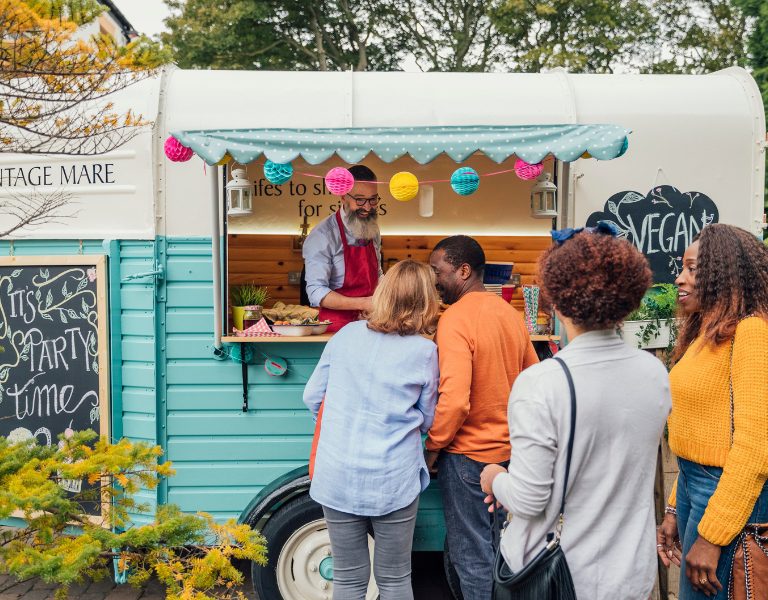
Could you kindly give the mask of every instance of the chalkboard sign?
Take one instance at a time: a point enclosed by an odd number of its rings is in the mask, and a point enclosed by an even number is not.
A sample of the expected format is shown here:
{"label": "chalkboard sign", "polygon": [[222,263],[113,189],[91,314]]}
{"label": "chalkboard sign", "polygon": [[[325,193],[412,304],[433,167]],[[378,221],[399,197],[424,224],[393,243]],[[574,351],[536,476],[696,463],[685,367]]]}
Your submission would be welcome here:
{"label": "chalkboard sign", "polygon": [[[106,309],[106,277],[105,256],[74,256],[70,257],[0,257],[0,434],[18,441],[34,437],[40,444],[57,445],[59,434],[91,429],[102,435],[109,435],[108,360],[108,343]],[[97,493],[86,491],[99,487],[80,480],[65,480],[59,483],[70,496],[78,499],[87,515],[102,515],[102,504]]]}
{"label": "chalkboard sign", "polygon": [[618,228],[620,235],[633,243],[649,259],[655,283],[672,283],[681,271],[683,253],[694,237],[707,225],[718,222],[719,212],[713,200],[701,192],[681,192],[671,185],[656,186],[646,195],[633,191],[625,191],[612,195],[605,204],[604,211],[592,213],[586,222],[587,226],[593,226],[600,220],[610,221]]}

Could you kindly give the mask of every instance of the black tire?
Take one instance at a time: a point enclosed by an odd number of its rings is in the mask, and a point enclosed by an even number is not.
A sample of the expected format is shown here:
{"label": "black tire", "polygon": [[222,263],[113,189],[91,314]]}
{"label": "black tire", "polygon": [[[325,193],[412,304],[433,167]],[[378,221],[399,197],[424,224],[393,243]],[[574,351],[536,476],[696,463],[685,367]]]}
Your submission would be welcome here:
{"label": "black tire", "polygon": [[443,564],[447,583],[454,600],[463,600],[463,595],[461,591],[459,576],[452,563],[447,538],[446,539],[444,544],[443,559]]}
{"label": "black tire", "polygon": [[307,524],[324,518],[322,507],[306,494],[290,501],[276,511],[267,522],[262,532],[267,541],[268,557],[268,563],[265,567],[252,562],[252,576],[254,591],[260,600],[282,600],[278,586],[276,570],[278,559],[284,546],[292,534],[300,528]]}

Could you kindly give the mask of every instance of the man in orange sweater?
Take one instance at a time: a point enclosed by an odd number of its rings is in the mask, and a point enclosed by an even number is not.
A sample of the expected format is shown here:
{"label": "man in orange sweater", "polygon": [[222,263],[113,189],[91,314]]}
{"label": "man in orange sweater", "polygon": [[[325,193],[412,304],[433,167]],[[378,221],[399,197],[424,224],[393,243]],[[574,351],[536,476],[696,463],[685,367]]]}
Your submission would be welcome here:
{"label": "man in orange sweater", "polygon": [[439,397],[433,424],[426,443],[428,467],[437,464],[445,514],[448,546],[452,563],[459,577],[464,600],[490,600],[492,591],[493,541],[496,534],[480,486],[480,474],[487,463],[507,464],[510,457],[507,405],[513,382],[522,370],[538,361],[522,317],[512,306],[493,293],[487,292],[482,284],[486,256],[477,241],[468,236],[458,235],[441,240],[431,254],[430,263],[437,277],[437,286],[444,303],[450,305],[440,319],[435,339],[438,347],[440,374]]}

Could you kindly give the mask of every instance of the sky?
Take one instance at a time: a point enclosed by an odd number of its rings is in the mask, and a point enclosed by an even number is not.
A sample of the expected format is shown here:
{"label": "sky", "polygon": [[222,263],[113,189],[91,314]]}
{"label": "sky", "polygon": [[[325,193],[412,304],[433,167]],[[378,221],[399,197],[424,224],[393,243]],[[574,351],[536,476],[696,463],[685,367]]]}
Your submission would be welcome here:
{"label": "sky", "polygon": [[153,37],[165,29],[163,19],[169,16],[170,11],[166,4],[161,0],[113,0],[114,3],[138,32]]}

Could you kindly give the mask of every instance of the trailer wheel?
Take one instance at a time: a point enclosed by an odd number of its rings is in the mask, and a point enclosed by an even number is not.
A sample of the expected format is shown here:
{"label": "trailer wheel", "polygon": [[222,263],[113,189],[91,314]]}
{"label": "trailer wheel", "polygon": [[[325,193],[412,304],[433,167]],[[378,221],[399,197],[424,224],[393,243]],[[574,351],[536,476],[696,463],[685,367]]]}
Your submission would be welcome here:
{"label": "trailer wheel", "polygon": [[[333,593],[333,561],[327,527],[321,507],[307,495],[302,495],[278,509],[267,522],[262,532],[267,541],[269,563],[264,567],[252,562],[252,575],[254,590],[261,600],[331,600]],[[380,595],[372,575],[365,600],[375,600]],[[369,535],[369,554],[373,557],[373,540]]]}
{"label": "trailer wheel", "polygon": [[443,564],[447,583],[454,600],[463,600],[463,595],[461,590],[459,577],[452,563],[447,538],[446,539],[444,544],[443,559]]}

